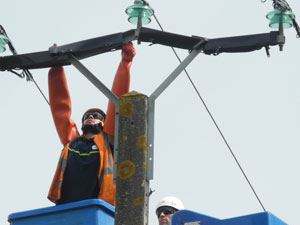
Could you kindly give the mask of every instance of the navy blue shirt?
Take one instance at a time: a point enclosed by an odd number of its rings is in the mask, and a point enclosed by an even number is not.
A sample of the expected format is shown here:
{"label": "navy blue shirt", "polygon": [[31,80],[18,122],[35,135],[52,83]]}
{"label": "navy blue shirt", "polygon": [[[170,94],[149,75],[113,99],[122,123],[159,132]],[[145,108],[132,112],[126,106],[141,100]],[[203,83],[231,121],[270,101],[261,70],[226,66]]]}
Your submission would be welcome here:
{"label": "navy blue shirt", "polygon": [[98,198],[99,190],[99,183],[98,176],[100,165],[100,152],[93,139],[88,139],[84,137],[78,137],[72,141],[69,145],[67,165],[64,175],[61,192],[61,198],[57,204],[61,204],[88,199],[94,198]]}

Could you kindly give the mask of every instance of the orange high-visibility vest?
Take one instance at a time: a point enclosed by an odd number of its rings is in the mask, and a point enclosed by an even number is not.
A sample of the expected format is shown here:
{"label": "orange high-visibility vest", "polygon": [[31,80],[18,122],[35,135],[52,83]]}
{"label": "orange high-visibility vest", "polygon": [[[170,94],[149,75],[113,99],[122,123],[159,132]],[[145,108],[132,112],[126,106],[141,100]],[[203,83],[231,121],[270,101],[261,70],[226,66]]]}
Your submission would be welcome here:
{"label": "orange high-visibility vest", "polygon": [[[109,203],[114,206],[115,204],[115,198],[116,186],[113,182],[113,159],[110,148],[108,143],[108,139],[107,134],[102,132],[96,136],[95,135],[94,141],[98,148],[100,153],[100,167],[98,176],[100,189],[99,193],[98,198],[103,200]],[[69,146],[69,142],[64,148],[60,157],[52,183],[48,195],[48,199],[55,203],[60,199],[61,195],[61,190],[63,179],[64,174],[67,164]]]}

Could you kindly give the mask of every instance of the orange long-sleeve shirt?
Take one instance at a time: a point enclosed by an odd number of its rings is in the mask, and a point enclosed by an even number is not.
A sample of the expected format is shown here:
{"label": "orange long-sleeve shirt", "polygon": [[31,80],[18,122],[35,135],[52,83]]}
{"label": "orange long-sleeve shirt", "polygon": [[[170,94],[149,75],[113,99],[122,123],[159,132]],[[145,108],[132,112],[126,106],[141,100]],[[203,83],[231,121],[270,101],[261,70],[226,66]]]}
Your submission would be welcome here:
{"label": "orange long-sleeve shirt", "polygon": [[[65,73],[63,67],[55,67],[50,69],[48,77],[49,93],[50,106],[56,129],[62,144],[66,145],[68,143],[72,140],[80,135],[78,131],[77,127],[75,123],[71,118],[71,114],[72,110],[71,105],[71,98],[69,92],[66,78]],[[123,45],[122,52],[122,58],[115,76],[112,88],[112,92],[119,97],[129,91],[130,81],[130,69],[132,62],[132,60],[136,53],[134,47],[132,43],[128,43]],[[104,128],[104,132],[112,136],[114,135],[115,111],[115,107],[113,103],[109,100]]]}

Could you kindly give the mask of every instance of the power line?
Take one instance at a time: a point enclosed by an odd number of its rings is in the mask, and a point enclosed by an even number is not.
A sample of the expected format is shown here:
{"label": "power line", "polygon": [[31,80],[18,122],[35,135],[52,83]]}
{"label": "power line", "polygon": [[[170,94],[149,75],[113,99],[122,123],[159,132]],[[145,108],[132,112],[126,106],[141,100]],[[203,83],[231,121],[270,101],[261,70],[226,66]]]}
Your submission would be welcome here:
{"label": "power line", "polygon": [[[247,176],[238,160],[229,144],[224,135],[213,116],[204,100],[201,95],[190,76],[186,69],[184,69],[184,71],[187,77],[192,85],[198,96],[200,100],[204,106],[214,124],[222,138],[235,161],[242,173],[247,182],[255,196],[261,206],[264,212],[265,211],[266,213],[266,210],[260,199],[250,181]],[[182,61],[175,50],[174,47],[171,47],[171,48],[179,62],[181,63]],[[155,14],[153,14],[154,17],[161,30],[164,31],[164,30],[162,27]]]}
{"label": "power line", "polygon": [[31,81],[33,81],[35,85],[36,86],[43,97],[48,105],[50,106],[50,104],[44,93],[43,93],[41,89],[33,78],[33,76],[31,76]]}
{"label": "power line", "polygon": [[[49,106],[50,104],[46,97],[39,86],[38,85],[34,79],[32,75],[29,71],[30,70],[25,69],[20,73],[19,73],[13,70],[8,70],[21,78],[26,78],[27,81],[33,81],[35,85],[38,89]],[[5,30],[3,26],[1,24],[0,26],[0,33],[8,38],[8,43],[9,48],[13,55],[17,55],[18,54],[12,43]]]}
{"label": "power line", "polygon": [[43,93],[41,89],[37,83],[34,79],[32,75],[29,71],[30,70],[25,69],[20,73],[19,73],[13,70],[9,70],[9,72],[11,72],[21,78],[25,78],[25,76],[27,81],[31,81],[34,82],[35,86],[36,86],[40,93],[43,97],[48,105],[50,106],[50,104],[44,93]]}

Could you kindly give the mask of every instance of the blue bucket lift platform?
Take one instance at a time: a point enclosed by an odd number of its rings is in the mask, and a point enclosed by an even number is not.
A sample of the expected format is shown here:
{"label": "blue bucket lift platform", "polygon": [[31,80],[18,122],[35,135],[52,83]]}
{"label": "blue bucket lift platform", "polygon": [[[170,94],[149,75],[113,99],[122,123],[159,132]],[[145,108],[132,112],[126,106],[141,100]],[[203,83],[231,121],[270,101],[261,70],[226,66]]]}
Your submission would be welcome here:
{"label": "blue bucket lift platform", "polygon": [[[11,225],[114,225],[114,220],[115,210],[113,206],[99,199],[92,199],[71,203],[38,209],[16,213],[9,215],[8,220]],[[187,210],[181,210],[183,211],[176,212],[172,218],[172,225],[288,225],[282,221],[271,213],[265,212],[249,215],[226,219],[223,220]]]}
{"label": "blue bucket lift platform", "polygon": [[237,217],[226,219],[223,220],[208,216],[202,214],[187,210],[183,210],[174,214],[172,218],[172,225],[287,225],[287,224],[272,214],[268,212],[264,212],[260,213]]}
{"label": "blue bucket lift platform", "polygon": [[44,208],[27,211],[23,212],[15,213],[9,215],[8,220],[11,225],[114,225],[114,217],[115,211],[114,207],[107,203],[101,200],[97,199],[93,199],[89,200],[86,200]]}

